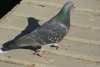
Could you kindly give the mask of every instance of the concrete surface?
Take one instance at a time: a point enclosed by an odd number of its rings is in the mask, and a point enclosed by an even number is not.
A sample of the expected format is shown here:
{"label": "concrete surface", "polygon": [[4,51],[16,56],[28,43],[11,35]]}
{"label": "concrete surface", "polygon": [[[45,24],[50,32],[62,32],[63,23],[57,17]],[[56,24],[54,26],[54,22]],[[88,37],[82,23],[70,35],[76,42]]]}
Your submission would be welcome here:
{"label": "concrete surface", "polygon": [[[13,66],[18,67],[75,67],[73,66],[80,67],[100,67],[100,22],[99,24],[100,18],[100,7],[99,0],[72,0],[75,4],[76,8],[72,10],[71,15],[71,28],[68,36],[66,36],[62,42],[59,44],[64,44],[65,48],[57,51],[55,48],[47,48],[46,51],[48,52],[48,56],[46,59],[44,58],[39,57],[33,54],[34,52],[34,51],[27,49],[19,49],[13,50],[3,54],[0,54],[0,66],[5,67],[9,67]],[[59,12],[62,6],[66,1],[67,0],[41,0],[43,1],[37,0],[22,0],[20,4],[19,4],[15,7],[5,16],[0,20],[0,46],[6,42],[12,40],[17,36],[22,33],[22,31],[26,29],[27,28],[33,28],[35,27],[29,25],[32,25],[35,21],[35,23],[39,23],[41,25],[47,21]],[[28,29],[26,32],[32,31]]]}
{"label": "concrete surface", "polygon": [[3,62],[0,61],[0,67],[26,67],[28,66],[22,65],[14,64]]}
{"label": "concrete surface", "polygon": [[98,13],[100,16],[100,8],[99,3],[100,5],[100,0],[61,0],[63,1],[57,0],[43,0],[41,1],[43,2],[39,2],[42,0],[34,0],[35,1],[31,0],[32,1],[27,0],[23,0],[22,4],[23,3],[28,3],[26,2],[30,3],[30,2],[34,4],[34,3],[37,4],[49,5],[59,7],[63,6],[64,3],[66,3],[66,1],[73,1],[75,3],[76,9],[76,10],[80,11],[80,9],[83,13],[85,11],[88,12],[89,11],[91,13]]}

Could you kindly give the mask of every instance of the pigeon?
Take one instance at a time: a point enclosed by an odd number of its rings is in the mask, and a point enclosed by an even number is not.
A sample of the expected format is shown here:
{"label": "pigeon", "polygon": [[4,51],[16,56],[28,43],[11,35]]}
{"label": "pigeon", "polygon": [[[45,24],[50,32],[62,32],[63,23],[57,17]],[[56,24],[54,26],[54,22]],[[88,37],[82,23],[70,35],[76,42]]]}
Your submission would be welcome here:
{"label": "pigeon", "polygon": [[[21,37],[14,42],[14,44],[10,44],[5,48],[9,48],[9,50],[14,49],[18,49],[20,47],[26,46],[30,46],[35,47],[39,46],[42,47],[36,50],[36,54],[40,55],[41,57],[43,54],[44,47],[45,49],[47,46],[51,46],[52,45],[58,48],[59,48],[61,47],[57,44],[60,42],[61,42],[68,33],[70,28],[70,10],[73,8],[74,4],[73,2],[69,1],[62,7],[62,8],[60,12],[48,21],[39,27],[37,28],[33,31],[26,35]],[[4,52],[1,48],[0,51],[2,53]],[[4,48],[3,46],[2,48]]]}

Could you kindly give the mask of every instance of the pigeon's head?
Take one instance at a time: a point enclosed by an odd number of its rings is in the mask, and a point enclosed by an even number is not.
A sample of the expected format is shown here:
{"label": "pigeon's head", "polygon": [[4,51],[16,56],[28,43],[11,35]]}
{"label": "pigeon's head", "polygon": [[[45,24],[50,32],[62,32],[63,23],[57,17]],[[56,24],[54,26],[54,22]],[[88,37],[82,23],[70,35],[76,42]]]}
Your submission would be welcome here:
{"label": "pigeon's head", "polygon": [[72,1],[68,1],[67,4],[66,2],[63,8],[65,10],[69,10],[73,8],[74,4]]}
{"label": "pigeon's head", "polygon": [[69,1],[66,3],[65,4],[61,10],[58,14],[59,17],[63,19],[65,19],[67,18],[70,19],[68,18],[70,14],[70,10],[74,7],[74,3],[70,1]]}

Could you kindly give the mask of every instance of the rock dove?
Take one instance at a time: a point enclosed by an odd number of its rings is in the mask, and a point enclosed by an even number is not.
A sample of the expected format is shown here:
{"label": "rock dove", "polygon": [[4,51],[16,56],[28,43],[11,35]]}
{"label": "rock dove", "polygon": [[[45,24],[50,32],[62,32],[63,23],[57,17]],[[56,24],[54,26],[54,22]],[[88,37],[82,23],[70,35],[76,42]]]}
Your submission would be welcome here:
{"label": "rock dove", "polygon": [[[16,40],[14,44],[11,44],[7,47],[10,49],[16,49],[23,46],[30,46],[34,47],[36,46],[40,46],[41,48],[36,51],[37,54],[41,56],[42,56],[43,51],[46,46],[51,46],[51,45],[55,46],[59,48],[58,42],[59,43],[64,38],[66,34],[68,34],[70,27],[70,11],[72,8],[74,4],[72,4],[74,3],[70,1],[66,3],[65,4],[59,13],[51,19],[41,26],[36,29],[30,33],[24,36],[19,38],[19,39]],[[2,49],[1,48],[0,52],[4,51]],[[4,48],[3,46],[2,48]]]}

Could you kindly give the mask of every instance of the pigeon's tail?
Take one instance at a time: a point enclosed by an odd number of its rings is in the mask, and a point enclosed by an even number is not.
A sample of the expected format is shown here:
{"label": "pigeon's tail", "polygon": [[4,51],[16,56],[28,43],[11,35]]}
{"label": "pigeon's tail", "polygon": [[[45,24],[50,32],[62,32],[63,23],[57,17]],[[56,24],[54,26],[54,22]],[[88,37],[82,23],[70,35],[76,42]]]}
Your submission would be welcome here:
{"label": "pigeon's tail", "polygon": [[18,47],[14,44],[5,44],[7,45],[2,45],[4,46],[0,47],[0,53],[4,53],[8,51],[13,49],[17,49]]}
{"label": "pigeon's tail", "polygon": [[1,48],[0,46],[0,53],[4,53],[9,50],[7,49],[9,48],[6,48],[2,46]]}

